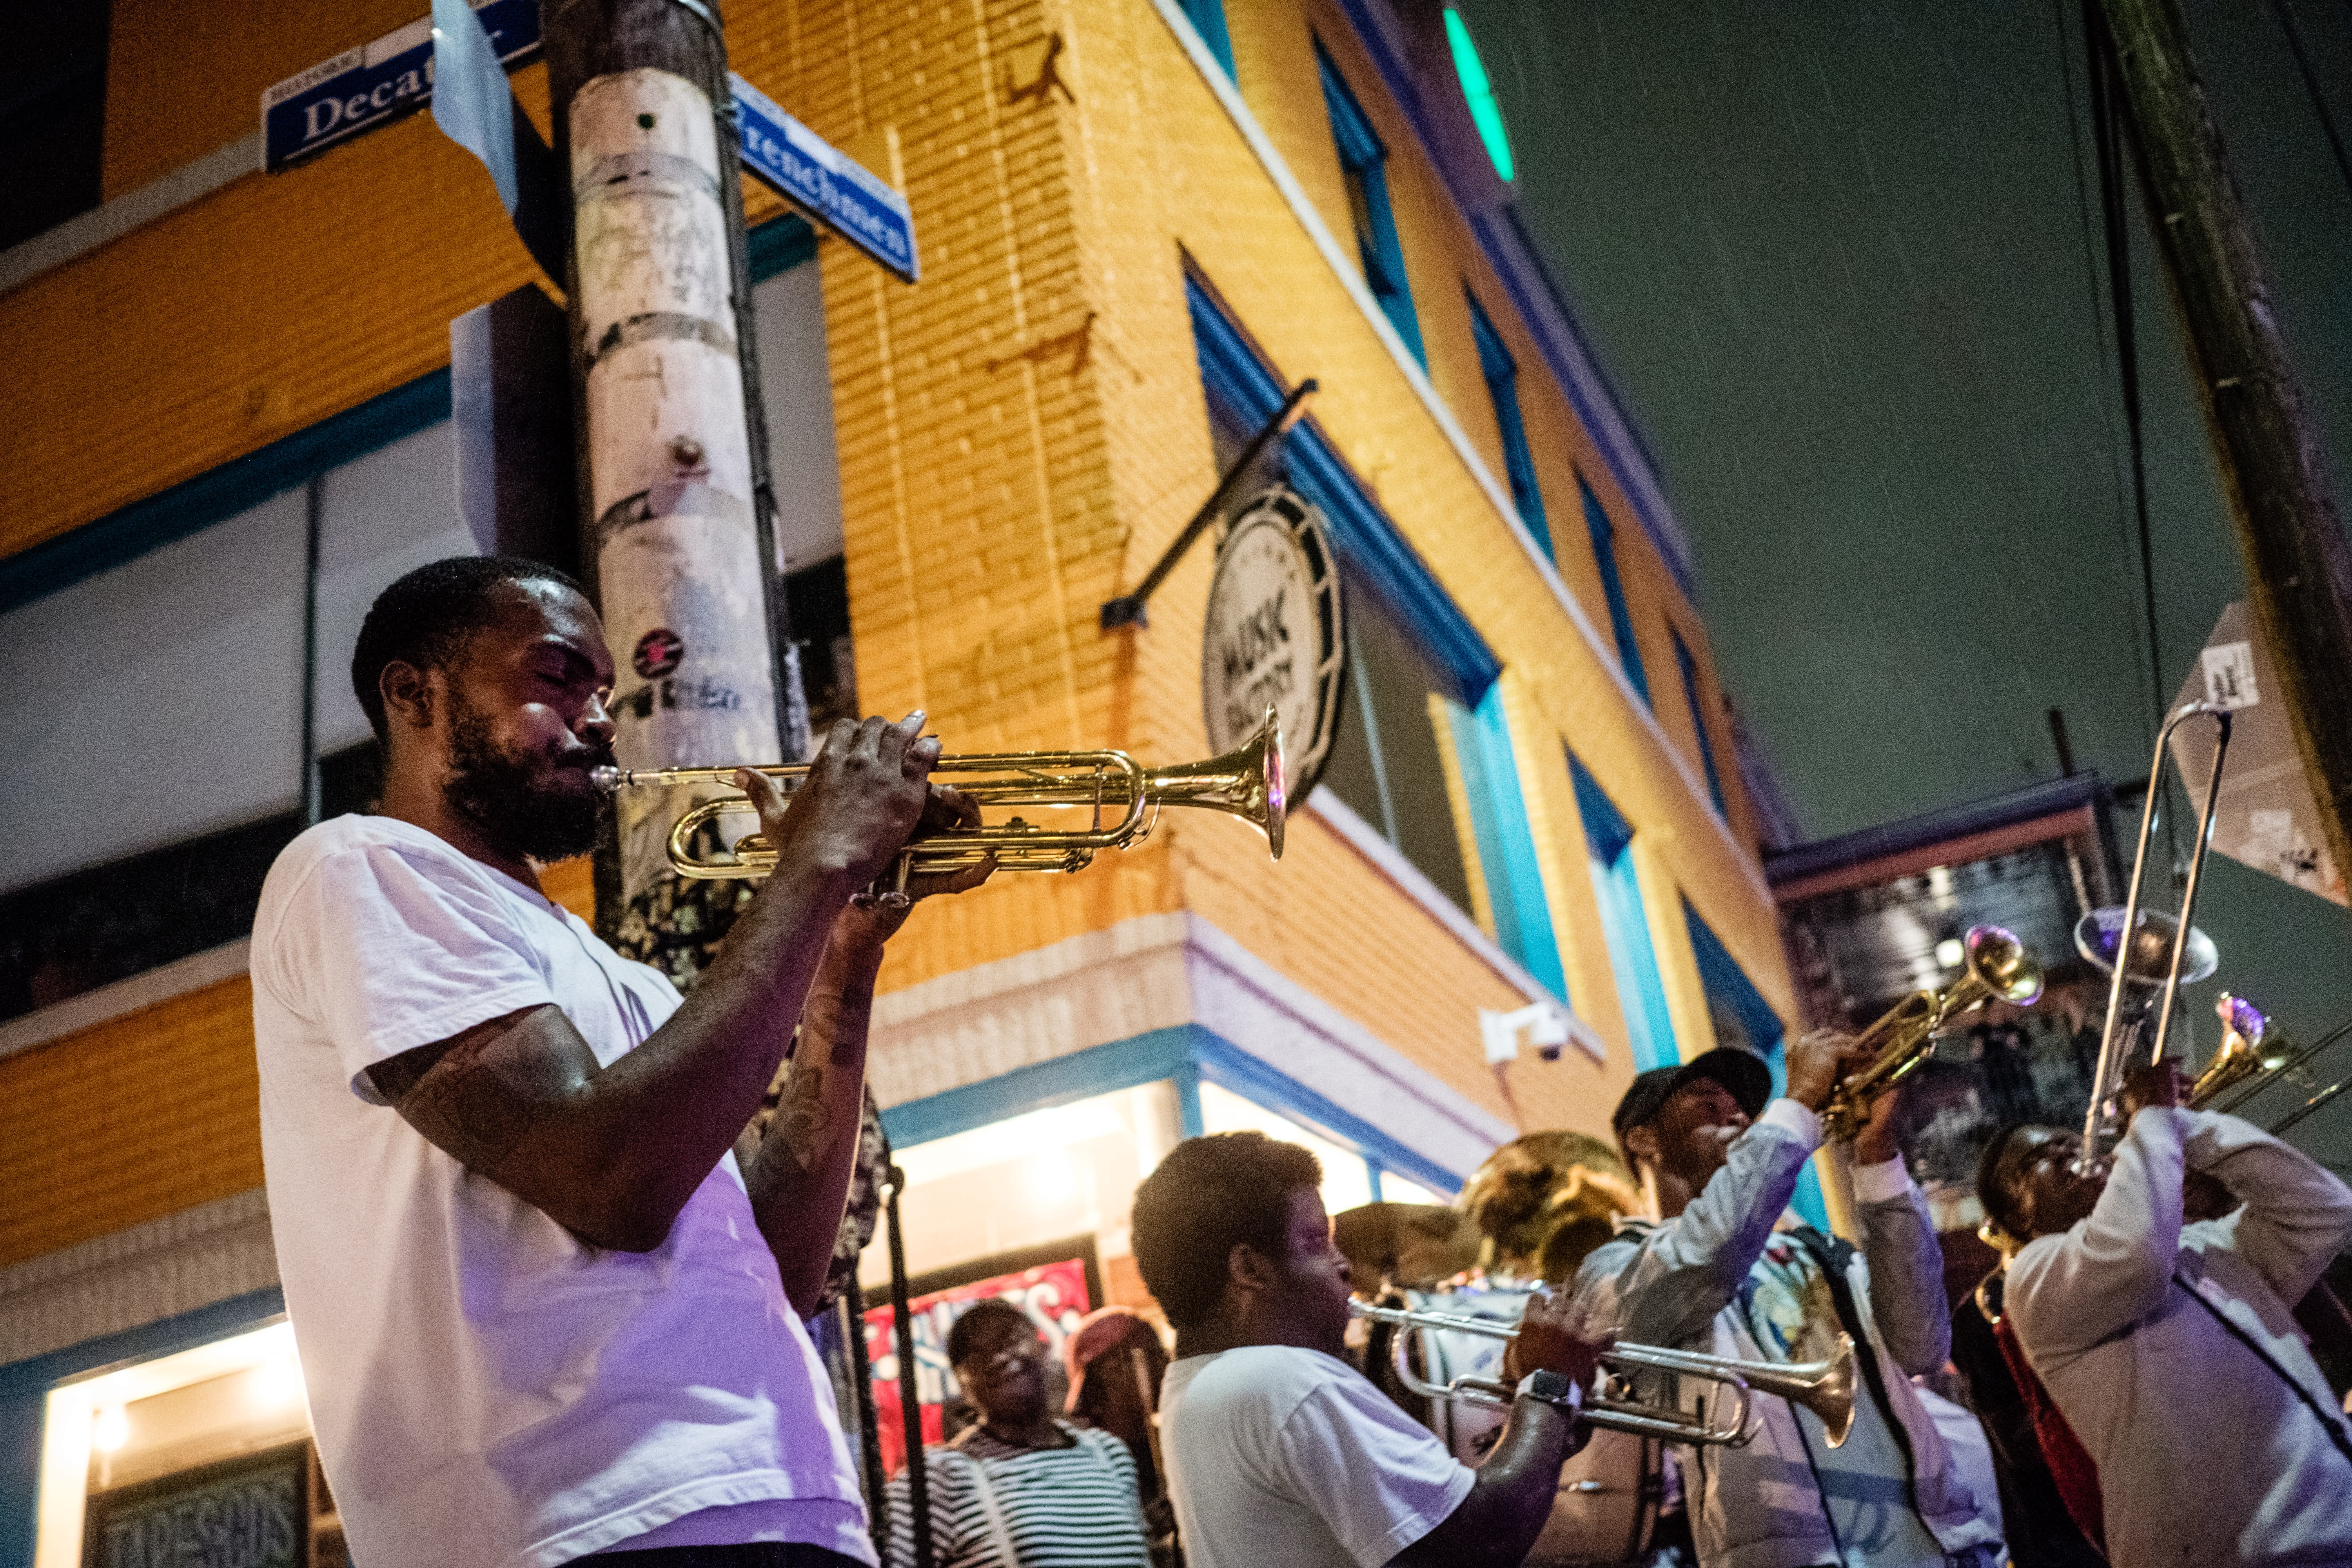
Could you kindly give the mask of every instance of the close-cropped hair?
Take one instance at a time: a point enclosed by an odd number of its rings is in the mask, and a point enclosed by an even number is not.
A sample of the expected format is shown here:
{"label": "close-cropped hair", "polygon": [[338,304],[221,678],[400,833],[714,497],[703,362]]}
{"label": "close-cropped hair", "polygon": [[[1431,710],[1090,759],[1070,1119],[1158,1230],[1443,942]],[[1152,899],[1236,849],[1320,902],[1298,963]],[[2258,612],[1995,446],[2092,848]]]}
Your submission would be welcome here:
{"label": "close-cropped hair", "polygon": [[1233,1247],[1244,1243],[1278,1260],[1286,1255],[1286,1227],[1290,1195],[1299,1188],[1319,1188],[1322,1172],[1313,1152],[1254,1131],[1198,1137],[1180,1143],[1138,1189],[1132,1214],[1132,1244],[1139,1272],[1171,1324],[1181,1330],[1207,1319],[1221,1299]]}
{"label": "close-cropped hair", "polygon": [[582,593],[580,585],[563,572],[544,563],[518,557],[460,557],[433,562],[401,577],[380,593],[367,615],[355,647],[351,670],[354,693],[381,745],[389,743],[389,726],[379,685],[383,669],[394,662],[419,668],[446,668],[461,654],[467,638],[497,619],[502,609],[500,590],[508,584],[546,581]]}
{"label": "close-cropped hair", "polygon": [[2005,1125],[1986,1144],[1979,1161],[1976,1177],[1976,1194],[1988,1219],[2001,1231],[2021,1242],[2025,1237],[2022,1226],[2017,1215],[2012,1190],[2001,1182],[1998,1167],[2016,1135],[2035,1123],[2021,1121]]}
{"label": "close-cropped hair", "polygon": [[992,1324],[1009,1323],[1036,1333],[1034,1321],[1020,1307],[1000,1297],[990,1297],[973,1303],[956,1318],[949,1330],[945,1349],[950,1366],[962,1365],[973,1353],[973,1342]]}

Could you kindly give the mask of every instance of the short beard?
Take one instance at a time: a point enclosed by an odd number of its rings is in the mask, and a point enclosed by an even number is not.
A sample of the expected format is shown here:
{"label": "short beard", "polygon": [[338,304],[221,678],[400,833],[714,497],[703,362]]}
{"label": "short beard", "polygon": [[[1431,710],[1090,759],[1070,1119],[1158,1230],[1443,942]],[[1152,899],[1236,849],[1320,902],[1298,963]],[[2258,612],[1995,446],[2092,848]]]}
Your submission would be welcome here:
{"label": "short beard", "polygon": [[[542,776],[550,765],[521,761],[501,751],[494,741],[488,718],[460,700],[453,703],[451,721],[451,776],[446,787],[446,799],[455,813],[478,829],[496,847],[546,864],[572,858],[595,848],[610,814],[610,801],[602,792],[587,788],[584,769],[578,792],[545,787]],[[592,762],[608,763],[613,761],[606,747]]]}

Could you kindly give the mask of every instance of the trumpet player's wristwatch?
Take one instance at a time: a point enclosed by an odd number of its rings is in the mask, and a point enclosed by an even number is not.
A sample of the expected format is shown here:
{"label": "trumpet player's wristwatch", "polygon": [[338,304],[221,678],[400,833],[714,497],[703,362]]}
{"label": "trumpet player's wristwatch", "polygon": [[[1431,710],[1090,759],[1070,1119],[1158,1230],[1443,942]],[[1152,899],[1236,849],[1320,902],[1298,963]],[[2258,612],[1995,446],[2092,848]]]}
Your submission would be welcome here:
{"label": "trumpet player's wristwatch", "polygon": [[1580,1410],[1582,1389],[1580,1384],[1559,1373],[1546,1369],[1539,1369],[1527,1374],[1517,1386],[1517,1398],[1538,1400],[1571,1416]]}

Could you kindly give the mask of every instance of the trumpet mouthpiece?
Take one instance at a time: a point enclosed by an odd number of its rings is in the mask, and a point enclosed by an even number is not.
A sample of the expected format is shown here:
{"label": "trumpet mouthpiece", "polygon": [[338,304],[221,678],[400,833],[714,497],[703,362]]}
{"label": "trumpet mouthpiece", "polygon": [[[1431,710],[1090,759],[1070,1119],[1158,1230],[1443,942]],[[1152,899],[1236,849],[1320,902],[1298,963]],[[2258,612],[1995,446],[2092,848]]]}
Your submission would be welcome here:
{"label": "trumpet mouthpiece", "polygon": [[600,791],[609,794],[617,790],[629,782],[626,771],[614,766],[599,766],[589,770],[589,777],[593,785]]}

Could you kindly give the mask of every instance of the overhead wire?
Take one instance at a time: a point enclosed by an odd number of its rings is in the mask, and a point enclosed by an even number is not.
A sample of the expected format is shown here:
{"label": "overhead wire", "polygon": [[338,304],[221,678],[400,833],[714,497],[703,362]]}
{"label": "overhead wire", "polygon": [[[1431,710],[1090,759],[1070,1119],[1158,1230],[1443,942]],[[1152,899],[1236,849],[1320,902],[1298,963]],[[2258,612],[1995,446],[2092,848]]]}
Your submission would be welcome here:
{"label": "overhead wire", "polygon": [[[2108,317],[2102,308],[2103,286],[2099,273],[2104,256],[2102,242],[2094,237],[2089,192],[2084,167],[2084,140],[2081,108],[2075,92],[2074,44],[2067,23],[2068,0],[2051,0],[2057,58],[2070,139],[2071,159],[2082,237],[2085,284],[2095,346],[2103,377],[2116,374],[2111,357]],[[2118,527],[2129,530],[2131,510],[2118,466],[2110,460],[2108,467]],[[2117,440],[2111,405],[2103,398],[2097,403],[2101,420],[2112,446]],[[2145,730],[2143,746],[2152,745],[2155,732],[2152,726]]]}
{"label": "overhead wire", "polygon": [[[2142,610],[2148,658],[2150,724],[2161,726],[2166,705],[2165,665],[2158,612],[2146,458],[2145,426],[2131,277],[2128,194],[2126,184],[2126,132],[2119,63],[2099,0],[2082,0],[2082,16],[2095,156],[2097,164],[2117,375],[2127,434],[2134,521],[2139,562]],[[2143,789],[2159,798],[2168,855],[2177,885],[2182,875],[2182,851],[2161,757],[2156,759]]]}
{"label": "overhead wire", "polygon": [[2299,73],[2347,193],[2352,193],[2352,157],[2347,157],[2347,148],[2315,68],[2301,27],[2293,12],[2292,0],[2273,0],[2272,8],[2277,16]]}

